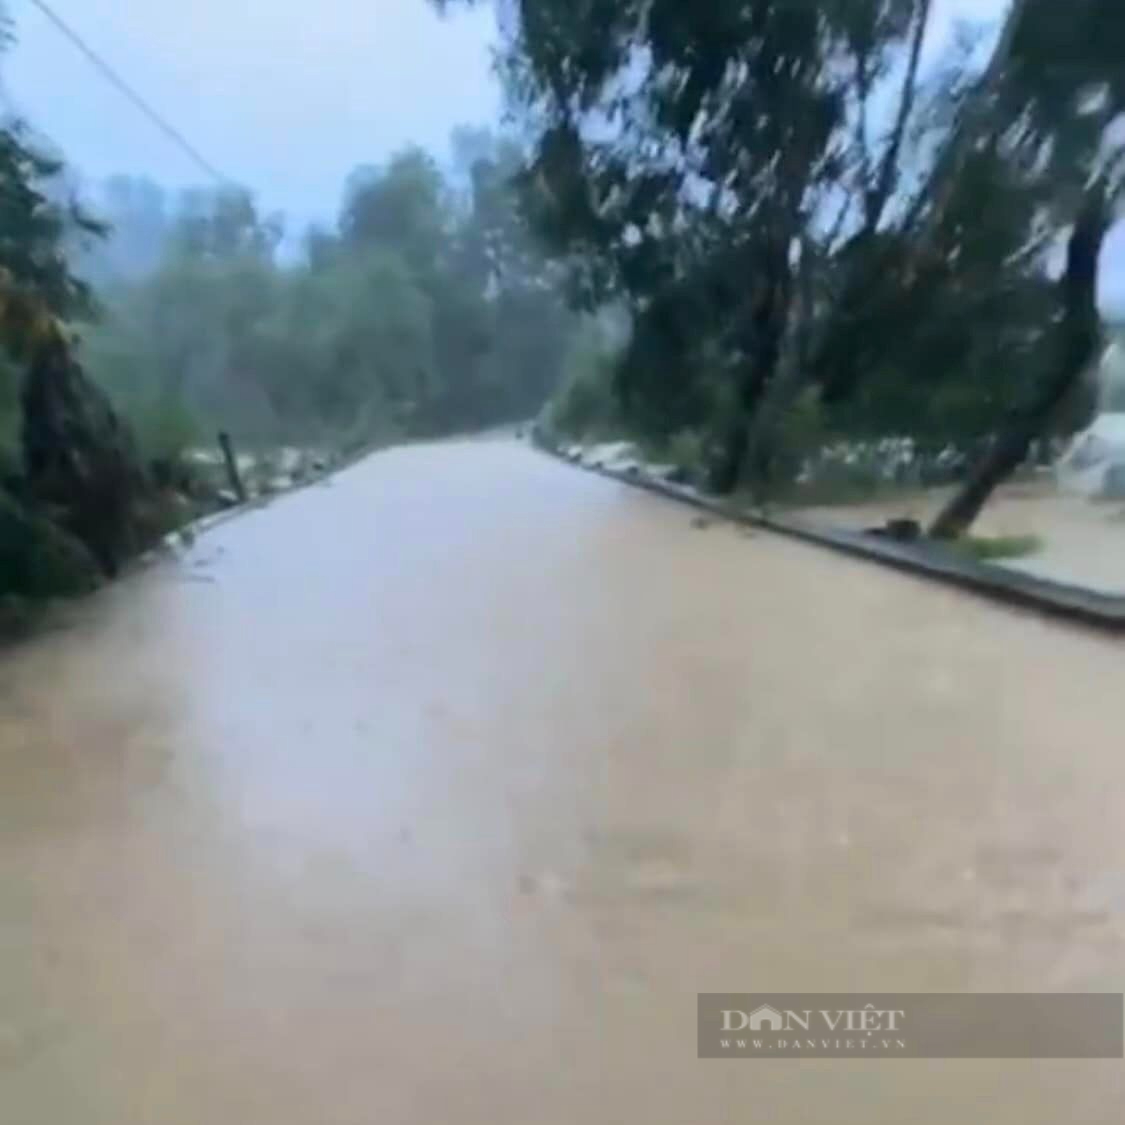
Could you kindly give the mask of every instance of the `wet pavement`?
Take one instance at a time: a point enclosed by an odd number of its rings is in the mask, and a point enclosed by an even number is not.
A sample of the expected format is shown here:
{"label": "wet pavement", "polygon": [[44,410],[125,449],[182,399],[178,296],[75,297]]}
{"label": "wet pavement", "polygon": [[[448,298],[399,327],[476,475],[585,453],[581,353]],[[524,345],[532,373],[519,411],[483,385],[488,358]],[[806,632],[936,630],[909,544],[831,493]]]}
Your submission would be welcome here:
{"label": "wet pavement", "polygon": [[208,531],[182,559],[165,559],[80,607],[64,627],[0,655],[0,1121],[14,1125],[486,1125],[653,1125],[722,1122],[1120,1122],[1125,1114],[1123,1062],[698,1061],[695,995],[701,991],[1121,991],[1125,984],[1125,660],[1119,644],[791,542],[721,526],[693,528],[694,514],[500,440],[402,448]]}

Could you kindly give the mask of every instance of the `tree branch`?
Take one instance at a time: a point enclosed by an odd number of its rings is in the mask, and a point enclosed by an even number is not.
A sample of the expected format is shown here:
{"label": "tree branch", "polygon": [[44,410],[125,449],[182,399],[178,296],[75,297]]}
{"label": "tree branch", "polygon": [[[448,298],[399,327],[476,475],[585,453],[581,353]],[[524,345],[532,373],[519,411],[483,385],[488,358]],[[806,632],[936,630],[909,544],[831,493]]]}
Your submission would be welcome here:
{"label": "tree branch", "polygon": [[883,155],[873,197],[869,202],[867,210],[867,223],[868,233],[875,233],[890,197],[897,184],[897,167],[907,128],[917,97],[920,60],[932,9],[932,0],[920,0],[911,46],[909,60],[900,95],[897,114],[887,147]]}

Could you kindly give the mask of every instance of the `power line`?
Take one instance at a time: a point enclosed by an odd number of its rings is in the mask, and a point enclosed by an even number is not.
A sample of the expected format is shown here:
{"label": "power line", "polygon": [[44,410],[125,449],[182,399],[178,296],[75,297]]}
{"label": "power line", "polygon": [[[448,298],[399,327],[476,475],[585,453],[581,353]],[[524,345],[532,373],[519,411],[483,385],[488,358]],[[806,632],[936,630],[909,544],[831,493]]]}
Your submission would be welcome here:
{"label": "power line", "polygon": [[33,5],[81,52],[99,73],[178,147],[199,167],[209,176],[223,185],[233,182],[225,176],[196,149],[179,130],[174,127],[116,72],[78,33],[43,0],[29,0]]}

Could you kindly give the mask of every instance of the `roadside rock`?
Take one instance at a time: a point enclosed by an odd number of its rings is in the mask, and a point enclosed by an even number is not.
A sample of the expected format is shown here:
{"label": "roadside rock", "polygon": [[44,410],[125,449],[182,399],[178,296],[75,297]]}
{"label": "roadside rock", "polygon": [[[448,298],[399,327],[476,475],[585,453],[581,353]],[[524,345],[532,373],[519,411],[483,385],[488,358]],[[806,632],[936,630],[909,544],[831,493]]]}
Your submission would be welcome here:
{"label": "roadside rock", "polygon": [[634,446],[628,442],[616,442],[595,445],[584,450],[580,449],[579,458],[585,467],[623,472],[635,467],[639,470],[642,464]]}
{"label": "roadside rock", "polygon": [[923,532],[922,528],[918,521],[913,519],[890,519],[882,526],[867,529],[867,534],[900,542],[906,543],[917,542],[922,538]]}

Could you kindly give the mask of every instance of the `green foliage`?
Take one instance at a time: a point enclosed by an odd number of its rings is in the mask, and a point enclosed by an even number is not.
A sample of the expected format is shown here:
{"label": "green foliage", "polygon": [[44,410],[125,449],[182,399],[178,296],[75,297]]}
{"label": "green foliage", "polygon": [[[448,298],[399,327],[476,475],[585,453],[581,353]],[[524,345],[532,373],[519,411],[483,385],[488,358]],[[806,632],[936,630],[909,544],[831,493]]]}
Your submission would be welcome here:
{"label": "green foliage", "polygon": [[815,388],[806,388],[780,414],[773,432],[768,435],[773,456],[772,463],[773,476],[783,482],[797,480],[806,464],[816,459],[832,438],[823,405]]}
{"label": "green foliage", "polygon": [[369,168],[357,169],[349,179],[340,224],[341,241],[348,247],[368,249],[375,247],[396,252],[420,275],[432,271],[445,250],[451,218],[447,186],[440,170],[429,155],[418,149],[411,148],[397,155],[384,170]]}
{"label": "green foliage", "polygon": [[340,257],[327,269],[290,276],[277,304],[258,325],[260,380],[270,414],[291,426],[300,419],[314,420],[318,428],[342,431],[359,424],[382,427],[388,433],[405,426],[424,399],[433,380],[432,317],[429,302],[414,282],[404,262],[392,252],[371,250]]}
{"label": "green foliage", "polygon": [[[543,234],[570,263],[572,297],[590,307],[612,297],[630,307],[634,329],[614,378],[624,424],[659,443],[683,428],[710,434],[719,455],[711,482],[727,489],[743,475],[793,477],[817,440],[867,443],[909,436],[922,451],[982,449],[1019,414],[1035,417],[1035,433],[1060,432],[1079,424],[1092,405],[1078,386],[1036,411],[1053,379],[1065,299],[1047,273],[1047,251],[1097,194],[1119,195],[1125,154],[1106,132],[1125,106],[1125,7],[1102,0],[1013,0],[988,59],[960,42],[935,64],[924,51],[934,0],[721,0],[692,6],[677,0],[521,0],[512,23],[504,69],[513,103],[523,109],[535,144],[523,178],[525,207]],[[816,425],[792,408],[810,384],[818,388]],[[1063,370],[1073,381],[1091,335]]]}
{"label": "green foliage", "polygon": [[201,424],[173,383],[153,377],[158,361],[155,337],[144,335],[144,322],[126,321],[115,306],[106,310],[99,322],[89,327],[84,334],[81,354],[92,374],[110,392],[126,414],[136,436],[141,453],[148,462],[159,459],[175,460],[201,437]]}
{"label": "green foliage", "polygon": [[[49,189],[62,170],[62,163],[43,154],[29,143],[24,126],[17,122],[0,129],[0,277],[17,292],[24,309],[36,309],[64,318],[87,314],[91,307],[91,292],[72,272],[64,250],[68,239],[97,238],[105,229],[74,203],[63,205],[50,198]],[[18,316],[7,298],[3,318],[3,344],[10,352],[25,354],[29,345],[26,315]]]}
{"label": "green foliage", "polygon": [[633,338],[617,380],[625,412],[646,432],[669,434],[682,426],[712,425],[722,433],[751,413],[776,372],[791,311],[793,242],[821,219],[825,197],[851,175],[848,136],[917,19],[917,0],[864,0],[816,5],[782,0],[724,0],[687,6],[678,0],[631,0],[576,6],[566,0],[523,3],[508,62],[513,93],[529,109],[538,139],[526,182],[529,211],[553,244],[570,256],[574,295],[593,304],[612,295],[627,302],[635,315]]}
{"label": "green foliage", "polygon": [[694,483],[702,483],[708,464],[708,438],[705,432],[695,429],[684,429],[672,435],[662,451],[662,459],[687,474],[687,478]]}
{"label": "green foliage", "polygon": [[193,447],[213,440],[212,435],[206,434],[197,419],[183,402],[171,397],[163,398],[153,397],[142,405],[134,404],[131,420],[143,456],[149,464],[157,461],[178,462]]}
{"label": "green foliage", "polygon": [[93,558],[81,543],[44,517],[24,508],[5,491],[0,488],[0,596],[13,595],[37,599],[80,594],[92,589],[97,582],[99,570]]}
{"label": "green foliage", "polygon": [[596,332],[589,330],[578,338],[568,359],[564,381],[544,412],[542,421],[546,431],[558,440],[580,441],[597,439],[612,433],[620,423],[613,385],[616,357]]}
{"label": "green foliage", "polygon": [[20,419],[19,386],[20,373],[12,361],[0,353],[0,481],[14,472],[18,463]]}
{"label": "green foliage", "polygon": [[951,548],[982,562],[999,561],[1023,558],[1037,553],[1044,547],[1041,537],[1034,535],[1012,535],[1010,536],[965,536],[950,543]]}
{"label": "green foliage", "polygon": [[[102,322],[86,331],[85,354],[94,372],[125,406],[149,454],[164,456],[192,440],[210,440],[216,429],[230,430],[241,444],[337,443],[352,447],[405,435],[436,434],[530,417],[557,385],[573,324],[554,272],[518,215],[513,180],[520,152],[510,143],[479,133],[462,139],[460,178],[445,175],[426,154],[410,148],[381,168],[359,168],[349,179],[336,232],[310,230],[298,261],[280,254],[281,220],[260,216],[248,196],[234,191],[189,194],[169,223],[165,254],[154,273],[106,287]],[[152,224],[155,205],[150,192],[117,185],[118,221],[133,231]],[[137,200],[143,213],[130,220],[128,201]]]}

